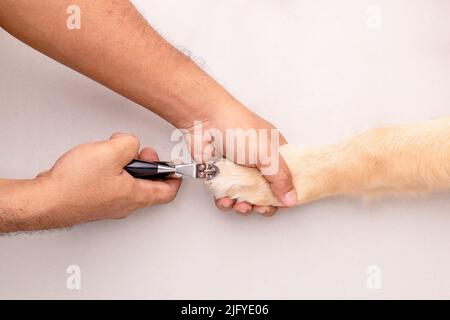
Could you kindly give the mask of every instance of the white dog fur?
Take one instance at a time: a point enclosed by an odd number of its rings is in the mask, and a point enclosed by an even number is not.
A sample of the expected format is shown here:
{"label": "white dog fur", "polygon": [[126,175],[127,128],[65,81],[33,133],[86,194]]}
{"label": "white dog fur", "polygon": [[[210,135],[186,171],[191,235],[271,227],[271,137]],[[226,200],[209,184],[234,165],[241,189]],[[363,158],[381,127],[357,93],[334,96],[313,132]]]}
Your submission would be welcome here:
{"label": "white dog fur", "polygon": [[[450,118],[446,118],[418,123],[372,129],[356,135],[341,143],[313,148],[303,148],[290,145],[280,146],[280,152],[289,167],[298,197],[298,205],[329,196],[350,195],[374,195],[390,193],[419,193],[441,191],[450,189]],[[213,192],[216,198],[228,197],[258,205],[269,205],[278,206],[282,205],[271,192],[269,185],[257,169],[239,166],[228,160],[222,160],[217,163],[221,174],[206,183]]]}

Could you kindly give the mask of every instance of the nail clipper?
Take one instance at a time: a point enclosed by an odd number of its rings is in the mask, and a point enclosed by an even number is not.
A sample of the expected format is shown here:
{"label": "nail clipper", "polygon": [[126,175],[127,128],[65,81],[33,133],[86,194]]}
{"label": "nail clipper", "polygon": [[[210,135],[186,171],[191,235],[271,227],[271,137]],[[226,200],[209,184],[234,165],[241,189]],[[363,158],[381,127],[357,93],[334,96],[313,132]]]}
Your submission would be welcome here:
{"label": "nail clipper", "polygon": [[214,178],[219,172],[218,167],[213,163],[201,163],[179,164],[175,164],[171,162],[150,162],[139,160],[134,160],[124,168],[129,174],[136,178],[150,180],[164,179],[176,177],[187,177],[210,180]]}

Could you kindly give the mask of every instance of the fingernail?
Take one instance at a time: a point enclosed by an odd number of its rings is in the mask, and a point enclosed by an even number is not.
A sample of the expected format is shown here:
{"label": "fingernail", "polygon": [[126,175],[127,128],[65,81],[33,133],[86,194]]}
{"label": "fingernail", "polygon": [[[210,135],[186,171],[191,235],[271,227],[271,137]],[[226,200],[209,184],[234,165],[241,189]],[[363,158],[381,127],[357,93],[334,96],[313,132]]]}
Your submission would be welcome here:
{"label": "fingernail", "polygon": [[231,207],[231,206],[233,202],[231,199],[225,199],[223,200],[222,201],[222,205],[224,208],[228,208]]}
{"label": "fingernail", "polygon": [[266,208],[258,208],[260,207],[254,209],[254,210],[259,213],[262,214],[264,214],[268,213],[268,209]]}
{"label": "fingernail", "polygon": [[244,214],[250,211],[252,209],[250,208],[249,208],[246,206],[242,207],[239,207],[235,209],[240,213]]}
{"label": "fingernail", "polygon": [[251,210],[247,208],[241,208],[237,210],[239,211],[239,212],[243,214],[245,214],[249,212]]}
{"label": "fingernail", "polygon": [[296,192],[295,190],[291,190],[291,191],[285,194],[283,198],[283,202],[286,206],[291,207],[295,206],[297,203],[297,197]]}

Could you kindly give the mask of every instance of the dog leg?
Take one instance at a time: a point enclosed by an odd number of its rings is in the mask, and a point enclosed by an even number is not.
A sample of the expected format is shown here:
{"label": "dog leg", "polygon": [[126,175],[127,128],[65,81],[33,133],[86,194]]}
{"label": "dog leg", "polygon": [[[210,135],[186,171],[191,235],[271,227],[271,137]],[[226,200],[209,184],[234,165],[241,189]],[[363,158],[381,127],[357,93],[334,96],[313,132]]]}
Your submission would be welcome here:
{"label": "dog leg", "polygon": [[[375,195],[391,193],[426,193],[450,189],[450,118],[419,123],[371,129],[357,135],[341,143],[317,148],[302,148],[289,145],[280,146],[280,151],[290,170],[298,197],[298,205],[329,196],[346,195]],[[279,206],[283,205],[273,195],[267,182],[257,169],[239,166],[227,160],[223,160],[217,163],[220,173],[217,177],[207,182],[216,198],[227,197],[249,202],[253,204]]]}

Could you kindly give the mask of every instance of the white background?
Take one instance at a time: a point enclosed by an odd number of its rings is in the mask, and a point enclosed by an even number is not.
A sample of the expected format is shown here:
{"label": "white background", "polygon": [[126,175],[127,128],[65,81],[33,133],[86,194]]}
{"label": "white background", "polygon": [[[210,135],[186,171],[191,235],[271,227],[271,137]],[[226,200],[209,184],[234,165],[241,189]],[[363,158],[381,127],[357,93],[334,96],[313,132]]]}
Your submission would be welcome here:
{"label": "white background", "polygon": [[[220,213],[214,206],[208,191],[200,182],[185,181],[176,200],[169,205],[144,209],[124,220],[95,222],[66,230],[0,237],[0,298],[380,298],[450,298],[450,200],[448,194],[416,199],[393,199],[367,204],[357,199],[331,199],[285,211],[270,219],[255,216],[247,217]],[[135,3],[152,25],[177,47],[189,50],[204,68],[250,108],[277,125],[292,144],[314,144],[331,143],[368,127],[446,116],[450,113],[450,2],[445,0],[381,0],[309,1],[294,0],[226,1],[196,0],[182,1],[140,0]],[[142,144],[154,146],[164,160],[170,156],[172,127],[156,116],[90,80],[58,64],[0,31],[0,176],[7,178],[29,178],[49,167],[64,152],[79,143],[106,138],[115,131],[133,132],[141,138]],[[80,265],[82,274],[82,289],[74,292],[66,288],[66,267],[73,264]],[[371,264],[381,267],[381,290],[368,290],[366,270]],[[381,9],[381,20],[373,24],[373,15]]]}

